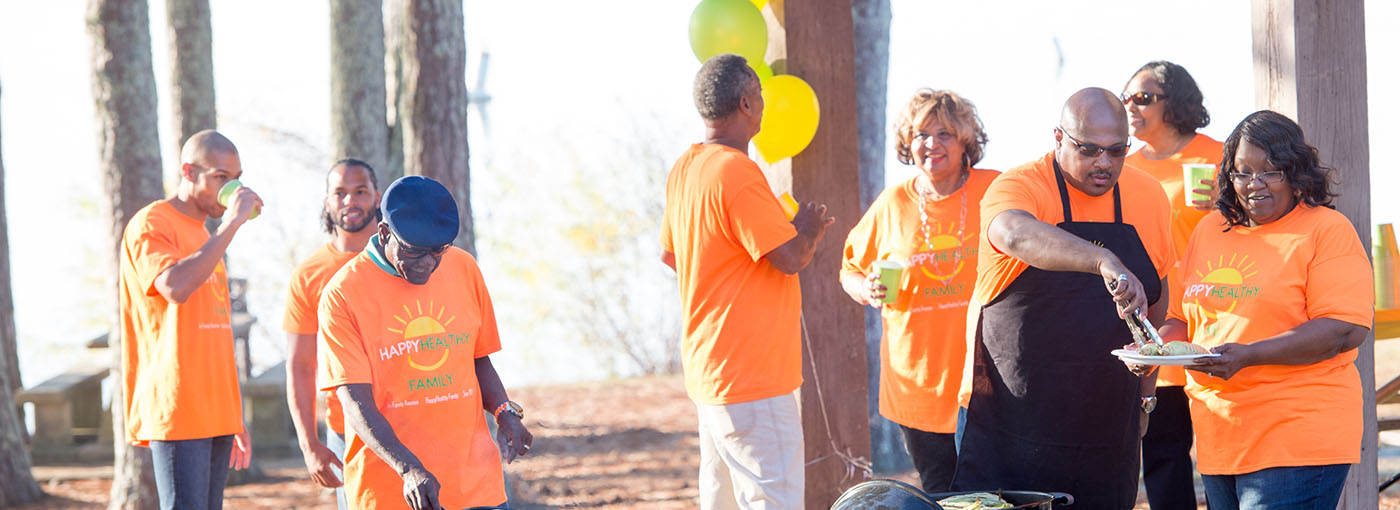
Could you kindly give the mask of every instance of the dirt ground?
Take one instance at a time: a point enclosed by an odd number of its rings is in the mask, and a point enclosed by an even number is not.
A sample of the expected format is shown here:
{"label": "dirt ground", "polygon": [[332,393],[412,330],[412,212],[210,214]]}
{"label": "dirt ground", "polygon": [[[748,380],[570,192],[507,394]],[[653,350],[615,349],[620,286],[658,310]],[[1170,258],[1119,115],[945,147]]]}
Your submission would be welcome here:
{"label": "dirt ground", "polygon": [[[512,389],[512,398],[527,405],[527,424],[536,437],[532,454],[506,467],[514,495],[513,508],[524,510],[583,508],[618,510],[697,509],[698,444],[695,435],[695,413],[678,376]],[[291,459],[258,459],[267,477],[258,483],[228,486],[224,508],[240,510],[335,509],[333,494],[315,487],[307,477],[299,458]],[[104,510],[111,481],[111,466],[35,467],[35,473],[48,497],[38,503],[14,508]],[[1400,469],[1400,448],[1390,447],[1390,457],[1383,451],[1382,472],[1392,473]],[[1382,494],[1381,509],[1400,510],[1400,486]],[[912,472],[894,478],[913,481]],[[1145,502],[1136,508],[1147,510]]]}

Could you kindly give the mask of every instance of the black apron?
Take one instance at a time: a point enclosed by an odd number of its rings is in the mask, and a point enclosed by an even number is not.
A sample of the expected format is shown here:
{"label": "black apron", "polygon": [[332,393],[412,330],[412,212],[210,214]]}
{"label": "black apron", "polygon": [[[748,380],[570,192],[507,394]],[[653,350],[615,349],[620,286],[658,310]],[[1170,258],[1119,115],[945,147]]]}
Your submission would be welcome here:
{"label": "black apron", "polygon": [[[1140,380],[1109,352],[1133,341],[1100,275],[1079,272],[1045,271],[1030,266],[996,297],[982,307],[976,331],[972,393],[953,486],[955,490],[1023,490],[1067,492],[1075,497],[1074,510],[1122,510],[1134,507],[1139,475],[1139,446]],[[1160,279],[1133,225],[1123,223],[1118,185],[1113,188],[1114,223],[1074,222],[1066,184],[1057,161],[1054,168],[1065,219],[1058,228],[1111,250],[1143,284],[1149,302],[1156,302],[1161,290]]]}

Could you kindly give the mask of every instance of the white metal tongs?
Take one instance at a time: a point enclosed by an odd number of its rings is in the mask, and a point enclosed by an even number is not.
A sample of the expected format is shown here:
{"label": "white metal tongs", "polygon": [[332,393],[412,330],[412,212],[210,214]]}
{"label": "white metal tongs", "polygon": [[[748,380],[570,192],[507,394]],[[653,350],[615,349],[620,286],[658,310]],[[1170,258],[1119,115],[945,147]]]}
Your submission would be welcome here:
{"label": "white metal tongs", "polygon": [[[1134,338],[1134,342],[1136,346],[1141,347],[1150,342],[1159,347],[1163,346],[1164,343],[1153,325],[1140,308],[1136,309],[1124,319],[1128,326]],[[1118,278],[1109,283],[1110,290],[1116,290],[1120,282],[1126,282],[1127,278],[1126,274],[1120,274]]]}

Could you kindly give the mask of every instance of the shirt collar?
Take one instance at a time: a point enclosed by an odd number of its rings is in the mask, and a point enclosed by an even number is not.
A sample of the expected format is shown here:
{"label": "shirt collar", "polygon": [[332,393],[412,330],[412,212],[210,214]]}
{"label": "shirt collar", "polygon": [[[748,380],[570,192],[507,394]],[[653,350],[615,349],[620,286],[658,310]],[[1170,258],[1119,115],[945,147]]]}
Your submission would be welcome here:
{"label": "shirt collar", "polygon": [[397,277],[401,276],[395,268],[389,264],[383,254],[383,247],[377,232],[370,238],[370,245],[366,251],[373,262],[382,270],[392,276]]}

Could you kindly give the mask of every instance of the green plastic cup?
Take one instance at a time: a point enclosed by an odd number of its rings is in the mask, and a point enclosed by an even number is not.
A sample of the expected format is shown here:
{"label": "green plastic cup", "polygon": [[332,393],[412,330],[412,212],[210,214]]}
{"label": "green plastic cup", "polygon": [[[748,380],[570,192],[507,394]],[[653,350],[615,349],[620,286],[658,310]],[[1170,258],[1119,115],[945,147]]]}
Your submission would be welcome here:
{"label": "green plastic cup", "polygon": [[[227,182],[219,191],[217,198],[219,204],[227,208],[231,201],[233,195],[239,188],[243,187],[240,181],[235,179]],[[258,217],[260,213],[260,207],[257,207],[249,217],[251,219]]]}
{"label": "green plastic cup", "polygon": [[1213,179],[1215,176],[1216,166],[1212,164],[1182,164],[1185,205],[1188,206],[1194,206],[1194,200],[1210,200],[1210,196],[1193,191],[1200,187],[1200,181],[1204,179]]}
{"label": "green plastic cup", "polygon": [[879,282],[886,287],[885,296],[880,302],[887,304],[891,304],[897,301],[905,265],[899,261],[891,260],[879,260],[874,263],[875,268],[879,273]]}

